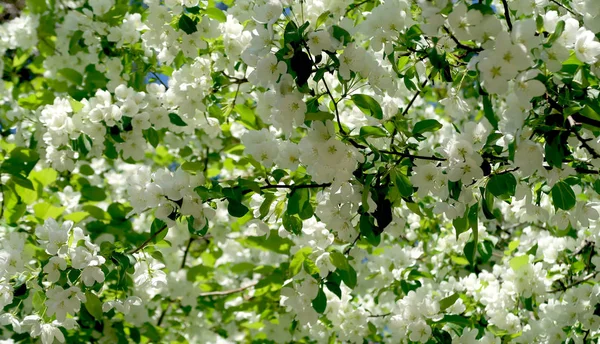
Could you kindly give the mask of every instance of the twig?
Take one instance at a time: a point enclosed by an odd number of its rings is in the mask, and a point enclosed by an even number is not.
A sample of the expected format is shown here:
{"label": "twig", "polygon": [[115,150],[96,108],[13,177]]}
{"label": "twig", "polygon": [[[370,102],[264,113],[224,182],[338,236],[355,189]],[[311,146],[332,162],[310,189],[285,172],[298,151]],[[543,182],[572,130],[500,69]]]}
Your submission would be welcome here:
{"label": "twig", "polygon": [[464,44],[459,41],[447,27],[443,26],[443,29],[455,43],[459,48],[466,50],[470,52],[476,52],[474,53],[481,52],[483,49],[480,47],[471,47]]}
{"label": "twig", "polygon": [[345,249],[344,254],[347,255],[348,255],[351,250],[355,245],[360,238],[360,232],[358,235],[350,245]]}
{"label": "twig", "polygon": [[190,238],[188,241],[188,243],[185,250],[181,265],[180,266],[181,269],[185,268],[185,265],[188,254],[192,243],[193,243],[194,239],[195,238],[191,237]]}
{"label": "twig", "polygon": [[396,155],[403,157],[407,157],[413,159],[429,160],[434,161],[445,161],[448,160],[444,158],[440,158],[433,156],[425,156],[415,155],[408,153],[392,151],[385,150],[381,150],[378,152],[382,153]]}
{"label": "twig", "polygon": [[509,31],[512,31],[512,24],[510,16],[510,12],[508,4],[506,0],[501,0],[504,8],[504,11],[505,19],[507,23]]}
{"label": "twig", "polygon": [[577,130],[573,129],[572,131],[580,142],[582,147],[583,147],[591,154],[593,158],[600,158],[600,154],[599,154],[586,142],[590,140],[583,139],[583,138],[579,133]]}
{"label": "twig", "polygon": [[160,78],[154,71],[149,72],[154,76],[157,81],[164,86],[167,91],[169,88]]}
{"label": "twig", "polygon": [[514,167],[516,168],[512,168],[500,171],[494,172],[493,175],[499,175],[508,173],[513,172],[519,170],[519,167]]}
{"label": "twig", "polygon": [[219,291],[215,291],[202,293],[199,294],[200,297],[217,296],[223,296],[233,294],[244,291],[245,290],[253,287],[258,283],[253,283],[247,286],[234,289],[230,290]]}
{"label": "twig", "polygon": [[331,186],[331,183],[324,183],[322,184],[302,184],[298,185],[294,184],[289,185],[285,184],[271,184],[260,187],[261,190],[264,189],[285,188],[294,190],[295,189],[316,188],[322,188]]}
{"label": "twig", "polygon": [[162,312],[157,322],[156,326],[160,326],[162,323],[166,314],[170,308],[173,301],[171,300],[170,300],[166,307]]}
{"label": "twig", "polygon": [[392,312],[387,312],[389,313],[379,314],[372,314],[367,317],[369,318],[373,318],[386,317],[392,315]]}
{"label": "twig", "polygon": [[577,13],[571,9],[567,7],[563,4],[560,3],[556,0],[551,0],[551,2],[555,3],[555,4],[564,9],[573,15],[577,17],[581,18],[581,15]]}
{"label": "twig", "polygon": [[[421,93],[423,88],[425,87],[428,82],[430,77],[432,77],[430,73],[422,83],[420,89],[417,90],[417,91],[409,102],[406,107],[403,111],[401,115],[401,117],[405,117],[409,110],[412,106],[417,98]],[[395,135],[397,134],[397,129],[395,125],[394,124],[394,129],[391,137],[390,146],[391,147],[393,146],[394,142]]]}
{"label": "twig", "polygon": [[555,289],[550,291],[552,293],[564,291],[580,284],[584,283],[589,280],[595,277],[598,272],[595,272],[588,275],[582,279],[565,286],[563,286],[560,288]]}
{"label": "twig", "polygon": [[235,84],[240,84],[248,82],[248,80],[246,77],[242,78],[239,78],[227,75],[224,71],[221,71],[221,72],[223,75],[233,81],[231,82]]}
{"label": "twig", "polygon": [[347,9],[344,13],[344,17],[345,16],[352,11],[366,3],[370,2],[372,0],[364,0],[359,3],[355,4],[350,4]]}
{"label": "twig", "polygon": [[133,254],[138,252],[144,248],[161,233],[168,228],[167,224],[166,224],[158,230],[150,237],[139,246],[137,248],[130,252],[130,254]]}

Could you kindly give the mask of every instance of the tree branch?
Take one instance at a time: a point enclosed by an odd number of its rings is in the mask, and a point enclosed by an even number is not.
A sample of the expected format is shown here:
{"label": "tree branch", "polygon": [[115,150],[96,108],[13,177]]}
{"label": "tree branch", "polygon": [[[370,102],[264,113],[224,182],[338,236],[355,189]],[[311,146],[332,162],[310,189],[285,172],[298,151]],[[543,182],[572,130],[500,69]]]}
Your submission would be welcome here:
{"label": "tree branch", "polygon": [[512,31],[512,24],[510,16],[510,10],[508,4],[506,0],[501,0],[503,5],[504,11],[505,19],[507,23],[509,31]]}
{"label": "tree branch", "polygon": [[154,71],[149,72],[154,76],[157,81],[164,86],[167,91],[169,88],[160,78]]}
{"label": "tree branch", "polygon": [[577,281],[565,286],[549,291],[551,293],[565,291],[573,287],[586,282],[591,279],[595,277],[598,272],[595,272],[588,275],[581,280]]}
{"label": "tree branch", "polygon": [[385,150],[381,150],[378,152],[382,153],[400,156],[403,157],[407,157],[413,159],[429,160],[434,161],[445,161],[448,159],[431,156],[425,156],[415,155],[408,153],[400,152]]}
{"label": "tree branch", "polygon": [[[405,117],[409,110],[412,106],[417,98],[420,94],[428,82],[430,77],[431,77],[431,74],[429,74],[420,86],[420,87],[409,102],[406,107],[403,111],[401,115],[401,117]],[[394,129],[391,138],[390,144],[390,148],[393,146],[394,142],[395,135],[397,134],[397,129],[395,125],[394,124]]]}
{"label": "tree branch", "polygon": [[344,250],[344,254],[347,255],[350,253],[351,249],[355,246],[357,242],[360,238],[360,232],[358,235],[350,245]]}
{"label": "tree branch", "polygon": [[138,252],[144,248],[161,233],[168,228],[167,224],[166,224],[158,230],[151,236],[139,246],[137,248],[130,252],[130,254],[133,254]]}
{"label": "tree branch", "polygon": [[214,296],[223,296],[233,294],[244,291],[245,290],[253,287],[258,283],[253,283],[247,286],[234,289],[230,290],[218,291],[206,292],[202,293],[201,292],[199,296],[203,297]]}
{"label": "tree branch", "polygon": [[191,237],[190,238],[188,241],[188,243],[184,252],[184,254],[181,265],[180,266],[181,269],[185,268],[185,265],[190,248],[192,243],[193,243],[194,239],[195,238]]}

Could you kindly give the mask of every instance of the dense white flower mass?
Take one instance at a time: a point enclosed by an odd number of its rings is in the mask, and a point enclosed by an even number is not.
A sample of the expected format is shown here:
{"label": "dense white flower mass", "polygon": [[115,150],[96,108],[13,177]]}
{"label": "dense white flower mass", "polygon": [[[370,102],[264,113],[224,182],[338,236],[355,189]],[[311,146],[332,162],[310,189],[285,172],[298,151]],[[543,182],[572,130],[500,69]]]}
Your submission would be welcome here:
{"label": "dense white flower mass", "polygon": [[0,8],[0,343],[596,343],[600,337],[600,81],[600,0],[327,0],[127,1],[123,0],[53,1],[31,0],[24,9],[12,3]]}

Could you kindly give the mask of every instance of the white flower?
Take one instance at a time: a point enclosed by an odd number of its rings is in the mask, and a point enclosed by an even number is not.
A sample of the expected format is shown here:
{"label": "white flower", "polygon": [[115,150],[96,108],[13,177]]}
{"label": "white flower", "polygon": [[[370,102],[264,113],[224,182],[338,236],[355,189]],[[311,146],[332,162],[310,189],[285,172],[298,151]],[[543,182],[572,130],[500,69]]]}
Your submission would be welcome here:
{"label": "white flower", "polygon": [[60,277],[60,270],[65,270],[67,266],[67,262],[61,257],[55,256],[50,258],[49,262],[43,267],[43,272],[47,274],[46,280],[52,283],[54,283],[58,281]]}
{"label": "white flower", "polygon": [[597,62],[600,54],[600,43],[595,38],[594,33],[584,28],[580,28],[577,34],[574,48],[577,58],[581,61],[588,64],[593,64]]}
{"label": "white flower", "polygon": [[73,223],[72,221],[66,221],[60,225],[52,218],[48,218],[43,225],[36,228],[36,235],[40,244],[46,245],[46,251],[48,254],[55,255],[65,253],[67,243]]}

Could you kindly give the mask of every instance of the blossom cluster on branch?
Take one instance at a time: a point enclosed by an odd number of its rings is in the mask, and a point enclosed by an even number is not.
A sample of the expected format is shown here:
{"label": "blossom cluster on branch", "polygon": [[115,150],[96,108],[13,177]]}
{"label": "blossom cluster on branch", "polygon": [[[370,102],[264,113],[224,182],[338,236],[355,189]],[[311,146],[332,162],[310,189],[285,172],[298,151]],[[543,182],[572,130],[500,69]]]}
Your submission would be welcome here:
{"label": "blossom cluster on branch", "polygon": [[600,339],[600,202],[600,1],[596,0],[191,0],[179,1],[69,0],[28,0],[25,8],[0,24],[0,343],[530,343],[592,343]]}

